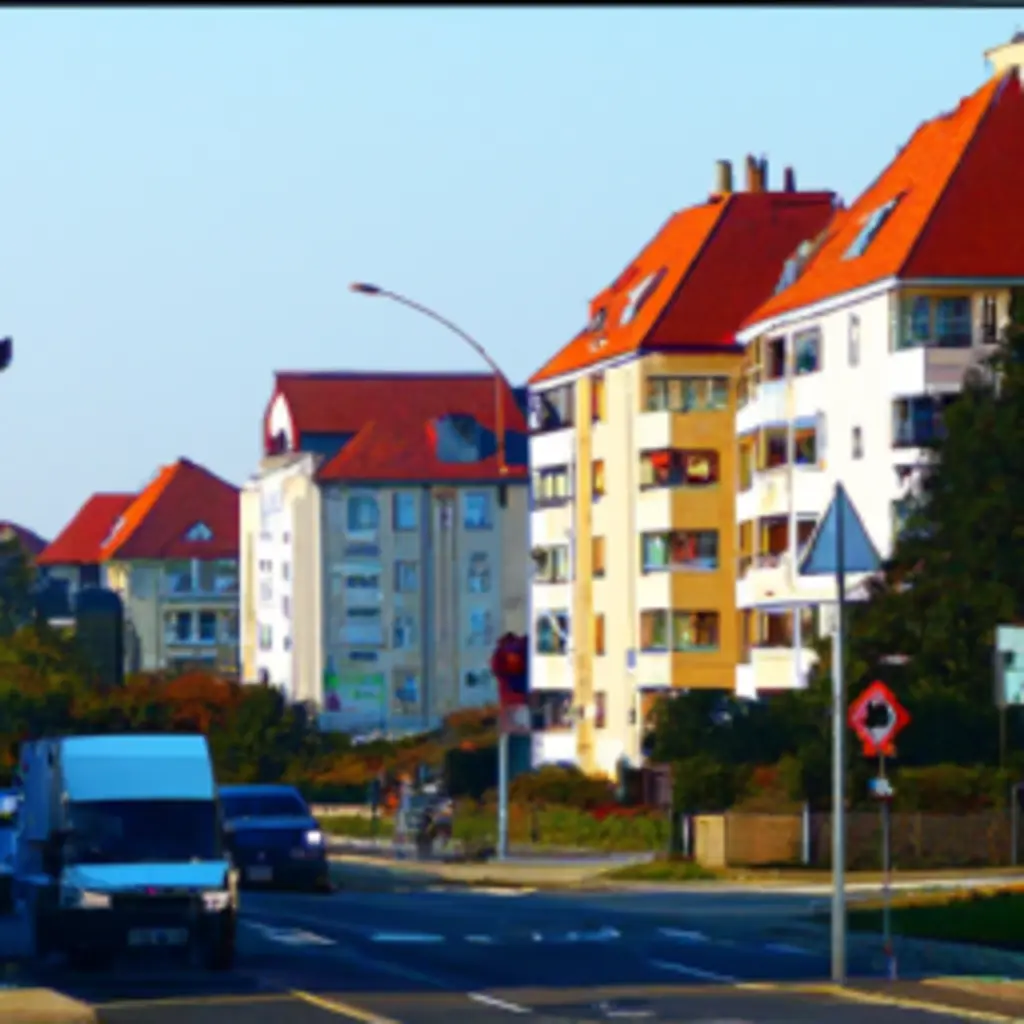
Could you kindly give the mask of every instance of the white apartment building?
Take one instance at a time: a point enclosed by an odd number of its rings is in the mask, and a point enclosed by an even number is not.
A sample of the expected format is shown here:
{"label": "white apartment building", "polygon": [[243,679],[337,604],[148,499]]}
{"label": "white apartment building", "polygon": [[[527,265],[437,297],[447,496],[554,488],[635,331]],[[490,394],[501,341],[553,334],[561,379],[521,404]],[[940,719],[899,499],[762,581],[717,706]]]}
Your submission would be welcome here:
{"label": "white apartment building", "polygon": [[293,699],[315,704],[325,728],[356,732],[404,732],[433,727],[451,711],[496,703],[497,689],[488,663],[499,634],[525,631],[527,583],[525,421],[512,391],[505,395],[506,444],[503,455],[497,451],[492,375],[279,374],[265,417],[265,456],[259,473],[242,490],[242,645],[245,679],[278,685]]}
{"label": "white apartment building", "polygon": [[[1020,40],[989,53],[996,70],[992,78],[954,110],[922,125],[890,165],[848,209],[839,211],[826,231],[802,245],[788,263],[775,295],[750,316],[738,338],[747,348],[737,412],[739,487],[736,505],[739,559],[736,599],[740,614],[741,649],[736,691],[748,695],[803,685],[814,658],[808,641],[833,629],[835,588],[831,577],[802,577],[794,570],[812,529],[829,504],[836,482],[842,482],[881,556],[890,554],[933,438],[942,427],[942,410],[960,391],[966,373],[989,353],[1024,286],[1024,215],[1013,161],[1024,158],[1024,108],[1019,71],[1024,47]],[[857,577],[847,582],[856,597]]]}

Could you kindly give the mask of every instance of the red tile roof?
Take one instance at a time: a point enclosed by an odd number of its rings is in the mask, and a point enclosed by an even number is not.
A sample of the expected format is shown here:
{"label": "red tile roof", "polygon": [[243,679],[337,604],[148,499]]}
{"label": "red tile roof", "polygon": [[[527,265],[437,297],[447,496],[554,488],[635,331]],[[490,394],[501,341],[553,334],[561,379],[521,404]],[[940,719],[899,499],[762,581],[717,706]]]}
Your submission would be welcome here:
{"label": "red tile roof", "polygon": [[[123,512],[122,521],[100,552],[101,560],[233,559],[239,556],[239,489],[200,466],[185,458],[161,468],[154,479]],[[188,541],[185,534],[198,523],[204,523],[213,534],[209,541]]]}
{"label": "red tile roof", "polygon": [[[483,430],[495,431],[495,377],[491,374],[448,374],[278,373],[265,424],[265,441],[269,444],[269,412],[278,394],[286,400],[296,434],[296,447],[301,447],[303,435],[353,435],[344,448],[326,462],[318,472],[321,480],[402,481],[480,481],[523,478],[527,472],[524,466],[510,465],[507,474],[500,474],[496,455],[471,463],[440,461],[431,431],[434,423],[447,415],[464,414],[473,417]],[[525,419],[508,384],[501,382],[505,432],[527,433]]]}
{"label": "red tile roof", "polygon": [[16,538],[30,555],[35,559],[47,546],[47,541],[33,531],[16,523],[8,521],[0,521],[0,541],[7,540],[12,537]]}
{"label": "red tile roof", "polygon": [[135,495],[122,493],[98,493],[89,498],[53,542],[46,547],[36,561],[41,565],[96,564],[100,562],[100,549],[115,523],[135,499]]}
{"label": "red tile roof", "polygon": [[[531,384],[575,372],[608,359],[645,349],[725,347],[735,344],[735,332],[744,317],[770,294],[779,279],[784,262],[801,241],[820,233],[833,215],[833,192],[743,192],[711,197],[707,203],[675,213],[617,280],[591,301],[591,324],[532,376]],[[623,315],[647,281],[653,283],[631,317],[623,323]],[[603,326],[594,321],[604,311]]]}
{"label": "red tile roof", "polygon": [[[747,319],[747,326],[889,278],[904,280],[1024,277],[1024,192],[1012,168],[1024,167],[1024,99],[1018,74],[1015,69],[993,78],[953,110],[921,125],[889,166],[831,226],[824,241],[794,284],[768,300]],[[847,259],[845,255],[872,214],[894,199],[896,204],[862,255]]]}

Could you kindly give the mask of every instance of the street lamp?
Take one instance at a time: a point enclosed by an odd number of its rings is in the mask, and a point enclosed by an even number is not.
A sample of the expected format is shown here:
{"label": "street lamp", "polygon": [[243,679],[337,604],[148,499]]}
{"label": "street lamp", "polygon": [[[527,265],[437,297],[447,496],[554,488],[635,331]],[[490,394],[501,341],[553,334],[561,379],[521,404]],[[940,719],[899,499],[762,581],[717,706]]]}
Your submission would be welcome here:
{"label": "street lamp", "polygon": [[355,282],[350,285],[350,290],[358,294],[373,297],[383,297],[413,310],[438,323],[456,335],[479,355],[493,372],[495,380],[495,426],[498,466],[500,475],[506,475],[508,471],[505,454],[504,401],[504,387],[512,388],[497,363],[480,343],[456,324],[431,309],[400,294],[369,283]]}

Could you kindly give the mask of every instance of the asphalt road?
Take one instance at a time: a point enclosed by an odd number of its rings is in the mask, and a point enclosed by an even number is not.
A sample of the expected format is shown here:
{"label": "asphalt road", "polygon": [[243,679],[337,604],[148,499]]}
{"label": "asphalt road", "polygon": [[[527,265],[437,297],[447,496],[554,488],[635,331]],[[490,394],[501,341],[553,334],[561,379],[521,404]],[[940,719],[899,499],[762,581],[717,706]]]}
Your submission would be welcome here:
{"label": "asphalt road", "polygon": [[[342,1019],[405,1024],[499,1021],[528,1014],[537,1022],[636,1020],[698,1024],[791,1024],[823,1020],[831,1024],[909,1024],[960,1020],[912,1010],[871,1006],[826,995],[736,987],[748,983],[819,983],[827,980],[829,966],[824,954],[780,940],[786,914],[807,905],[806,897],[708,894],[503,894],[441,889],[390,893],[339,893],[329,896],[277,893],[244,893],[237,967],[225,976],[167,965],[136,965],[98,974],[74,974],[57,966],[41,973],[36,981],[98,1006],[101,1024],[210,1024],[227,1020],[241,1024],[324,1024]],[[868,975],[870,965],[851,960],[851,975]]]}

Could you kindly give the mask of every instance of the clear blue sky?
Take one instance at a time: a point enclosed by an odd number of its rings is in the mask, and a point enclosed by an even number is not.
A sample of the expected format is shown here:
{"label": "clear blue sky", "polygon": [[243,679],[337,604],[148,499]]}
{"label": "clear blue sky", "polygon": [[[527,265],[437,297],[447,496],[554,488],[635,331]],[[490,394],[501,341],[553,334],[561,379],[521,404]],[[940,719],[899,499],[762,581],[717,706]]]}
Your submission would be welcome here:
{"label": "clear blue sky", "polygon": [[240,483],[257,465],[260,419],[276,369],[452,369],[478,366],[453,336],[400,308],[349,294],[351,279],[375,280],[433,306],[479,337],[513,378],[523,379],[585,322],[587,300],[615,276],[672,211],[704,199],[713,184],[715,159],[767,153],[776,183],[785,164],[795,165],[800,186],[834,188],[849,202],[877,173],[920,122],[950,108],[986,78],[982,50],[1007,40],[1017,27],[1012,10],[536,9],[7,10],[0,13],[0,143],[0,332],[16,336],[16,364],[0,381],[0,423],[3,433],[0,515],[52,536],[92,491],[141,487],[159,465],[185,455]]}

